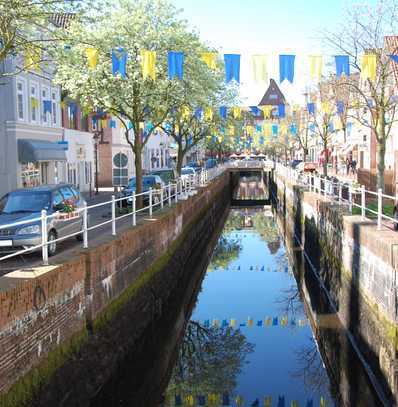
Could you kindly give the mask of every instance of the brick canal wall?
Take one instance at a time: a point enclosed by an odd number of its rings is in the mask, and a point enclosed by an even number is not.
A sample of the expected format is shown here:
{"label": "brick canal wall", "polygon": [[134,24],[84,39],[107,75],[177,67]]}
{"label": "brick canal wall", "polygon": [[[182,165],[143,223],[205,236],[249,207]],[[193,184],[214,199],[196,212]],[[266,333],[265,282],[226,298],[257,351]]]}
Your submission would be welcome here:
{"label": "brick canal wall", "polygon": [[186,271],[187,261],[203,241],[208,241],[221,220],[230,200],[230,175],[225,173],[188,200],[182,201],[163,212],[156,213],[153,220],[145,220],[134,228],[126,229],[113,238],[104,237],[104,242],[96,247],[77,251],[75,255],[58,265],[10,273],[0,278],[0,406],[49,405],[87,405],[89,399],[108,379],[125,354],[159,315],[182,276]]}
{"label": "brick canal wall", "polygon": [[273,193],[277,200],[278,211],[283,219],[283,229],[296,246],[304,249],[305,256],[312,269],[316,273],[329,301],[331,314],[336,313],[343,327],[347,329],[354,344],[359,350],[374,376],[388,400],[388,405],[396,405],[398,392],[397,349],[397,299],[396,276],[398,264],[398,234],[387,229],[378,232],[374,222],[363,221],[360,216],[354,216],[349,213],[347,206],[338,204],[294,184],[285,179],[274,174]]}

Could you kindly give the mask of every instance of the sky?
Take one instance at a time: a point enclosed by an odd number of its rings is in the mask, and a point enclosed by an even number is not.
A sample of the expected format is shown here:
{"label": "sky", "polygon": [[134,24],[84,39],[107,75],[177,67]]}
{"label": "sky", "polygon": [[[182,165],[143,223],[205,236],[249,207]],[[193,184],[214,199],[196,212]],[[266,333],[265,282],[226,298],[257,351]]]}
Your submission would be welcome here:
{"label": "sky", "polygon": [[247,101],[247,105],[254,105],[258,104],[268,84],[259,84],[252,81],[250,58],[254,54],[267,54],[269,59],[268,65],[269,75],[279,83],[279,67],[278,58],[279,54],[296,54],[295,75],[295,83],[291,85],[284,82],[280,87],[292,104],[302,102],[308,75],[308,55],[324,54],[324,64],[332,60],[332,55],[323,49],[320,40],[322,30],[327,29],[331,30],[336,29],[343,16],[344,9],[350,0],[215,0],[170,0],[178,8],[183,9],[182,16],[186,18],[192,27],[196,28],[199,32],[202,40],[220,50],[221,53],[236,53],[241,54],[241,93],[243,100]]}

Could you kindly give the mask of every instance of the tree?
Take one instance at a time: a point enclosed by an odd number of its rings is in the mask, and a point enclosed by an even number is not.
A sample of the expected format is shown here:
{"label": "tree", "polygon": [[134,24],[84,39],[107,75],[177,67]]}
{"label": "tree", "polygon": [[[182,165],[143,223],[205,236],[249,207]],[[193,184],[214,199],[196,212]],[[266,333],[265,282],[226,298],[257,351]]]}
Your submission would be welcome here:
{"label": "tree", "polygon": [[[398,3],[394,0],[378,1],[373,5],[354,6],[348,10],[341,28],[338,32],[326,32],[323,39],[329,47],[350,57],[350,65],[357,73],[341,79],[340,85],[348,88],[351,94],[351,99],[356,103],[352,106],[355,110],[355,114],[350,114],[363,126],[369,129],[376,139],[377,149],[376,154],[377,160],[377,188],[384,189],[384,180],[386,141],[390,134],[392,126],[396,120],[397,100],[394,95],[395,91],[394,74],[395,64],[388,55],[398,53],[398,48],[394,37],[385,36],[397,34],[398,14]],[[374,77],[369,77],[362,72],[361,55],[372,55],[376,62],[376,73]]]}
{"label": "tree", "polygon": [[309,140],[310,140],[309,133],[309,116],[307,106],[306,107],[297,109],[292,111],[291,125],[294,125],[296,129],[295,140],[303,151],[303,161],[306,162],[308,154]]}
{"label": "tree", "polygon": [[[185,22],[179,19],[176,9],[165,0],[119,0],[111,11],[105,13],[89,24],[82,24],[77,20],[68,31],[68,39],[56,49],[55,55],[58,66],[56,80],[70,96],[80,101],[84,108],[94,110],[100,109],[118,118],[124,130],[125,139],[134,153],[136,178],[136,194],[142,193],[142,151],[149,138],[165,120],[174,104],[173,94],[179,90],[179,79],[169,80],[167,62],[168,51],[183,49],[185,44],[197,39],[195,34],[189,32]],[[141,66],[143,50],[156,51],[156,80],[149,76],[144,79]],[[125,76],[120,73],[112,74],[111,52],[128,53]],[[94,68],[89,68],[85,52],[88,47],[97,51],[97,64]],[[185,74],[189,82],[192,63],[197,59],[197,55],[185,55]],[[137,200],[138,207],[142,206],[142,195]]]}
{"label": "tree", "polygon": [[0,77],[5,76],[13,75],[23,70],[33,68],[40,63],[48,60],[47,49],[61,39],[64,33],[58,28],[57,15],[61,15],[65,16],[66,26],[69,18],[81,18],[92,5],[92,1],[84,1],[72,0],[68,1],[62,0],[0,0],[0,64],[4,62],[8,56],[24,56],[24,62],[21,67],[17,70],[4,71],[0,72]]}
{"label": "tree", "polygon": [[221,235],[218,242],[216,247],[214,250],[210,265],[208,270],[213,270],[219,268],[226,269],[230,263],[238,258],[242,248],[240,239],[234,237],[230,235]]}

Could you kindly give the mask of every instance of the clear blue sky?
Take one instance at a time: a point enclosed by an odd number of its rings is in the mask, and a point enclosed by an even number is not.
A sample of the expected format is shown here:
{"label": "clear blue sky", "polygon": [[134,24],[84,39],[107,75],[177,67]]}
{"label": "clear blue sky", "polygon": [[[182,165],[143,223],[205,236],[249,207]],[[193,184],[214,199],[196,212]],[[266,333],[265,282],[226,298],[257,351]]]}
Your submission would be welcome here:
{"label": "clear blue sky", "polygon": [[[241,75],[242,79],[242,94],[247,97],[249,104],[255,104],[263,91],[250,82],[250,54],[268,54],[270,58],[270,76],[277,78],[278,67],[277,60],[279,54],[290,53],[297,55],[296,64],[298,82],[301,75],[300,70],[307,68],[308,63],[306,58],[308,54],[325,54],[318,39],[322,30],[327,28],[332,30],[342,18],[344,6],[352,0],[171,0],[175,6],[184,10],[182,14],[192,26],[198,29],[202,39],[226,53],[240,53],[242,57]],[[295,83],[295,89],[290,89],[293,95],[301,93],[303,83]]]}

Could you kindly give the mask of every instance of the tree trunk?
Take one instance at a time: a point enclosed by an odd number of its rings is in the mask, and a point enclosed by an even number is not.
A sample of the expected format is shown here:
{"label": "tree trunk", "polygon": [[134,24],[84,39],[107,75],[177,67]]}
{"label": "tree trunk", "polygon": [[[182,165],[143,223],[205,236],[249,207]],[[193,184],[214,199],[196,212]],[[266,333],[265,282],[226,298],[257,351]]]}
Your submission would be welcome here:
{"label": "tree trunk", "polygon": [[376,184],[377,191],[380,187],[382,189],[384,194],[385,186],[384,182],[385,160],[385,153],[386,151],[385,140],[384,138],[382,142],[377,142],[377,157],[376,155],[377,163],[377,186]]}
{"label": "tree trunk", "polygon": [[[135,165],[136,185],[136,189],[135,194],[141,194],[143,185],[142,162],[142,148],[141,129],[135,137],[134,154],[135,152]],[[136,203],[137,209],[141,209],[143,206],[143,196],[139,195],[136,199]]]}
{"label": "tree trunk", "polygon": [[327,171],[328,157],[327,145],[327,142],[324,142],[323,145],[323,152],[324,156],[323,165],[323,174],[326,178],[327,175]]}
{"label": "tree trunk", "polygon": [[182,147],[182,144],[179,143],[178,145],[177,158],[176,169],[178,176],[181,176],[181,172],[183,164],[183,161],[185,153]]}

